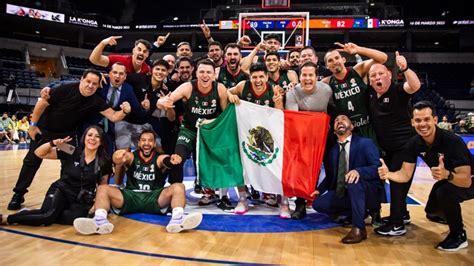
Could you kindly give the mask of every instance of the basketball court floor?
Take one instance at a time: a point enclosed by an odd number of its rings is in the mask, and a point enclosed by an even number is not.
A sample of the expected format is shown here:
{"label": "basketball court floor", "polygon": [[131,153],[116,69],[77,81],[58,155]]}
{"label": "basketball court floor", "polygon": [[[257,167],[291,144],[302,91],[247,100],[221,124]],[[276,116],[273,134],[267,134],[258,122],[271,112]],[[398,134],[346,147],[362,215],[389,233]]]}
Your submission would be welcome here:
{"label": "basketball court floor", "polygon": [[[197,203],[200,195],[194,194],[190,167],[185,168],[187,195],[187,212],[199,211],[204,213],[203,223],[195,230],[178,234],[168,234],[164,228],[170,217],[144,214],[135,214],[124,217],[109,215],[110,220],[115,226],[114,232],[109,235],[84,236],[76,233],[72,226],[54,225],[46,227],[12,226],[0,226],[0,265],[102,264],[248,264],[301,264],[305,265],[326,264],[416,264],[453,265],[474,265],[474,201],[469,201],[462,204],[464,222],[469,240],[469,247],[455,253],[449,253],[436,250],[434,246],[446,237],[448,226],[430,222],[425,218],[424,206],[433,182],[428,167],[421,165],[417,170],[408,201],[412,224],[407,226],[407,235],[397,237],[381,237],[374,234],[372,228],[368,226],[368,239],[357,245],[344,245],[339,241],[351,229],[341,227],[334,223],[325,215],[310,211],[307,217],[300,221],[279,219],[277,208],[265,207],[262,203],[254,202],[248,214],[241,216],[225,213],[214,206],[199,207]],[[11,191],[17,179],[26,150],[20,145],[0,145],[0,213],[6,214],[11,213],[6,207],[12,195]],[[26,197],[25,208],[39,208],[49,185],[59,177],[59,161],[44,161]],[[388,214],[389,204],[383,204],[383,216]],[[235,201],[237,197],[236,191],[230,190],[230,197]]]}

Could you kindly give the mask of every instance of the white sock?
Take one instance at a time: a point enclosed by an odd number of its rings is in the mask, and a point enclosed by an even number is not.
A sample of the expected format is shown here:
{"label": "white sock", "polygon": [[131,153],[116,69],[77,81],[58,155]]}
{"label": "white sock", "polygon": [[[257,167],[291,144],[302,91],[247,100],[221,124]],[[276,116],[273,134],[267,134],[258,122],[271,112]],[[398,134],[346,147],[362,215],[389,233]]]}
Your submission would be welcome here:
{"label": "white sock", "polygon": [[247,193],[244,189],[244,191],[239,191],[239,201],[245,201],[247,197]]}
{"label": "white sock", "polygon": [[281,199],[281,204],[283,205],[287,205],[288,207],[289,203],[288,197],[284,196],[282,196]]}
{"label": "white sock", "polygon": [[228,188],[220,188],[219,190],[220,198],[224,197],[222,196],[227,196],[228,190]]}
{"label": "white sock", "polygon": [[97,209],[95,212],[95,217],[99,217],[105,219],[107,219],[107,216],[108,212],[104,209]]}
{"label": "white sock", "polygon": [[173,208],[172,213],[172,219],[180,218],[184,213],[184,209],[181,207],[175,207],[177,208]]}

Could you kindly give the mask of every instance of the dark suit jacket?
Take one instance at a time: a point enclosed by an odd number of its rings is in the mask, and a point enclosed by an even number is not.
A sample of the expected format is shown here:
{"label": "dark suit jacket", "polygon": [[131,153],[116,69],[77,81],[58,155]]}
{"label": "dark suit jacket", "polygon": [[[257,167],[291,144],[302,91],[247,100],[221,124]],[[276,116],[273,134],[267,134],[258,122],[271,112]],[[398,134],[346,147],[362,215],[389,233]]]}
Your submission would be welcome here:
{"label": "dark suit jacket", "polygon": [[[378,173],[378,168],[380,165],[379,159],[380,157],[378,149],[372,140],[368,138],[358,136],[354,134],[350,143],[349,164],[349,170],[357,170],[360,176],[359,181],[368,182],[380,188],[383,193],[383,184],[380,179]],[[337,178],[337,173],[339,153],[339,144],[336,143],[331,149],[329,155],[330,169],[326,169],[326,177],[322,182],[318,188],[318,191],[322,194],[327,190],[336,188]]]}
{"label": "dark suit jacket", "polygon": [[[145,116],[147,112],[142,108],[141,104],[136,97],[132,86],[128,83],[124,82],[121,89],[118,105],[113,109],[117,111],[120,110],[120,104],[126,101],[131,105],[131,113],[127,116],[136,116],[140,117]],[[109,80],[107,78],[107,83],[104,87],[99,89],[97,92],[104,100],[107,100],[107,96],[109,89],[111,85]],[[96,124],[102,120],[102,116],[98,116],[93,119],[94,120],[92,124]],[[113,122],[109,121],[109,125],[113,133],[114,124]],[[112,106],[112,104],[109,105]]]}

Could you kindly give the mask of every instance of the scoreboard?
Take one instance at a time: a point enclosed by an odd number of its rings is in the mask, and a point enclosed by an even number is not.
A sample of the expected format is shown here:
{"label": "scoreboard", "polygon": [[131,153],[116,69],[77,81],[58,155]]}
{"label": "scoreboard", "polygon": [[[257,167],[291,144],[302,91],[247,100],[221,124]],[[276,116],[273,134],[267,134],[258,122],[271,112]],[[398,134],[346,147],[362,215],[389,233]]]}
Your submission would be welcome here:
{"label": "scoreboard", "polygon": [[[332,18],[328,19],[309,19],[309,29],[346,29],[357,28],[361,29],[368,28],[379,28],[379,19],[373,18]],[[301,28],[306,23],[305,19],[275,19],[244,19],[242,27],[244,29],[249,29],[254,28],[258,30],[266,29],[271,30]],[[221,20],[219,24],[219,29],[238,29],[239,20]]]}
{"label": "scoreboard", "polygon": [[249,29],[253,28],[261,30],[262,29],[292,29],[301,27],[305,21],[302,19],[280,20],[277,19],[273,20],[257,20],[251,19],[249,20],[244,20],[245,22],[243,26],[244,29]]}

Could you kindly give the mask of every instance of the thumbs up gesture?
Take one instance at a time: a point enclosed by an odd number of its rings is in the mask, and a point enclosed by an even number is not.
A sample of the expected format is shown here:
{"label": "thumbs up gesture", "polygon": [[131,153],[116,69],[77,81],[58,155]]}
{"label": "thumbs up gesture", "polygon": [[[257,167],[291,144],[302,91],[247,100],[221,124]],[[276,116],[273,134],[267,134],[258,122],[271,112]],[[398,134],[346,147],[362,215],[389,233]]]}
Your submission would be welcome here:
{"label": "thumbs up gesture", "polygon": [[282,91],[281,87],[277,85],[273,86],[272,88],[274,95],[272,99],[274,103],[277,103],[282,102],[283,99],[281,91]]}
{"label": "thumbs up gesture", "polygon": [[400,55],[398,51],[396,51],[395,54],[395,60],[398,67],[400,71],[406,70],[408,66],[406,58],[404,56]]}
{"label": "thumbs up gesture", "polygon": [[384,180],[389,179],[389,170],[387,166],[382,158],[380,158],[381,165],[378,169],[378,173],[380,177],[380,179]]}
{"label": "thumbs up gesture", "polygon": [[141,103],[142,107],[146,110],[149,110],[150,108],[150,100],[148,98],[148,94],[145,94],[144,100]]}
{"label": "thumbs up gesture", "polygon": [[439,162],[438,166],[434,167],[431,167],[431,171],[432,175],[435,180],[440,180],[447,179],[449,175],[449,171],[445,169],[444,160],[444,156],[439,156]]}

